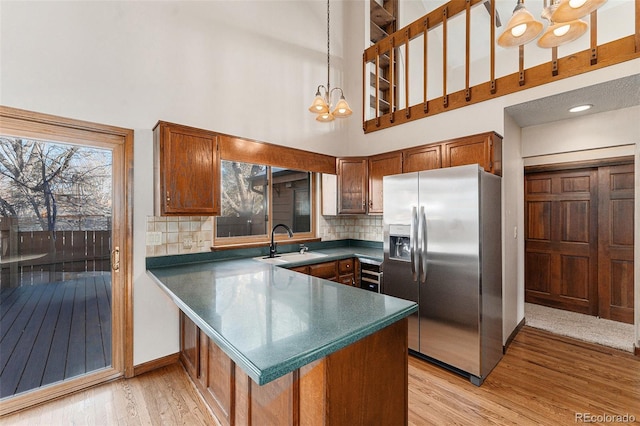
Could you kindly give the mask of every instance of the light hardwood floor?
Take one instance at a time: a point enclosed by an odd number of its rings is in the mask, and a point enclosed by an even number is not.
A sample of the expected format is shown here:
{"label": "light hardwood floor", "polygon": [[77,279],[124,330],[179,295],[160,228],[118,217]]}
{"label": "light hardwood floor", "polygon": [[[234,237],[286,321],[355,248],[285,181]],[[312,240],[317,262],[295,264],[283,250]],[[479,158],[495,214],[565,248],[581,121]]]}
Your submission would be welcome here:
{"label": "light hardwood floor", "polygon": [[[475,387],[466,379],[441,368],[410,357],[409,368],[409,424],[414,425],[548,425],[576,424],[576,415],[607,416],[623,415],[634,416],[636,422],[640,422],[640,359],[625,352],[561,337],[525,326],[516,337],[504,358],[481,387]],[[0,419],[2,425],[138,425],[217,424],[200,399],[180,365],[173,365],[130,379],[111,383]],[[603,423],[614,423],[610,416]]]}

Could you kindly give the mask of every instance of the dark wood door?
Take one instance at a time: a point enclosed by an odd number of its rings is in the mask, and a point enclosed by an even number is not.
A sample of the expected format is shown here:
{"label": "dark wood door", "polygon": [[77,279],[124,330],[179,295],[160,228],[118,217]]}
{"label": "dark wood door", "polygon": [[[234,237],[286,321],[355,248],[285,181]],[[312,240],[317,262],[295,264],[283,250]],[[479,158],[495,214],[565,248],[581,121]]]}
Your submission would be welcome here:
{"label": "dark wood door", "polygon": [[599,317],[633,324],[634,294],[634,231],[634,164],[618,166],[605,167],[599,168],[599,240],[598,244],[599,298]]}
{"label": "dark wood door", "polygon": [[633,251],[634,225],[634,164],[613,164],[570,170],[527,173],[525,177],[525,301],[629,323],[633,323],[634,275]]}
{"label": "dark wood door", "polygon": [[598,307],[597,292],[597,180],[598,174],[597,169],[589,169],[561,172],[554,172],[527,174],[525,178],[525,301],[596,316]]}
{"label": "dark wood door", "polygon": [[338,186],[338,214],[365,214],[367,205],[368,159],[359,157],[357,158],[339,158],[337,162]]}
{"label": "dark wood door", "polygon": [[396,152],[394,153],[384,154],[373,156],[368,159],[369,191],[369,213],[378,214],[383,213],[383,177],[402,173],[402,152]]}

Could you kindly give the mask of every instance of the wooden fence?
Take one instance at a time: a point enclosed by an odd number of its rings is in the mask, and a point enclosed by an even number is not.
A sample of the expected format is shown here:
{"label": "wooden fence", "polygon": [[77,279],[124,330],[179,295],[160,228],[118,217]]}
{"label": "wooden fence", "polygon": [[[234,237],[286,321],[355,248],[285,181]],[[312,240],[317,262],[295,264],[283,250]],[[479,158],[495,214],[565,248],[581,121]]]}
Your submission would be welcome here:
{"label": "wooden fence", "polygon": [[0,264],[1,268],[0,281],[0,288],[43,283],[73,278],[82,273],[110,271],[111,231],[46,231],[12,232],[8,230],[2,230],[2,253],[0,253]]}

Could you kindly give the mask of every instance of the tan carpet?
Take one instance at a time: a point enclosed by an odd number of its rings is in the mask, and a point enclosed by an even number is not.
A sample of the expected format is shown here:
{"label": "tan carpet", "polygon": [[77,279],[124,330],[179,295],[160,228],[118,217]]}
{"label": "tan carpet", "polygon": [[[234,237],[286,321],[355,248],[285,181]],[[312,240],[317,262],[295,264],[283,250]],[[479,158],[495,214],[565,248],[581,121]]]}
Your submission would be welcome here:
{"label": "tan carpet", "polygon": [[525,312],[526,324],[532,327],[549,331],[558,334],[631,352],[633,352],[634,334],[634,325],[603,319],[593,316],[580,314],[533,304],[525,303]]}

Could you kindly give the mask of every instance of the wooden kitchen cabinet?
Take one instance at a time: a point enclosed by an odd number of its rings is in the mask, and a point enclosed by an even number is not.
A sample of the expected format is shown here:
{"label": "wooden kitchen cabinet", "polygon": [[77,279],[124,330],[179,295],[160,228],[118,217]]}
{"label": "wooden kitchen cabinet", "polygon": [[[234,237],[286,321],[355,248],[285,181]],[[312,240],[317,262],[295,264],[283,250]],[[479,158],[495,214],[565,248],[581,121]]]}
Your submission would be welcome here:
{"label": "wooden kitchen cabinet", "polygon": [[337,272],[336,263],[337,262],[333,261],[331,262],[327,262],[309,265],[309,275],[333,281],[337,281],[338,276]]}
{"label": "wooden kitchen cabinet", "polygon": [[171,123],[159,121],[154,130],[154,165],[156,214],[163,215],[183,215],[211,216],[220,214],[220,181],[221,173],[218,136],[212,132]]}
{"label": "wooden kitchen cabinet", "polygon": [[353,157],[349,158],[337,158],[338,192],[338,214],[365,214],[367,211],[368,189],[368,162],[367,158],[361,157]]}
{"label": "wooden kitchen cabinet", "polygon": [[357,267],[357,258],[349,258],[349,259],[338,260],[338,282],[348,285],[355,286],[359,286],[358,283],[356,271]]}
{"label": "wooden kitchen cabinet", "polygon": [[402,153],[402,172],[407,173],[426,170],[437,169],[442,167],[442,147],[440,143],[437,143],[404,150]]}
{"label": "wooden kitchen cabinet", "polygon": [[502,138],[495,133],[490,132],[444,142],[441,143],[443,155],[442,167],[452,167],[477,163],[486,171],[500,176],[502,172]]}
{"label": "wooden kitchen cabinet", "polygon": [[200,374],[200,329],[187,316],[180,312],[180,358],[189,375],[194,378],[198,378]]}
{"label": "wooden kitchen cabinet", "polygon": [[368,210],[369,214],[383,214],[383,177],[396,174],[403,173],[403,163],[402,152],[394,152],[377,155],[369,157],[368,162],[368,195],[369,199]]}
{"label": "wooden kitchen cabinet", "polygon": [[[288,425],[399,424],[407,424],[407,353],[408,319],[402,319],[337,351],[263,385],[258,385],[210,338],[191,321],[184,313],[180,311],[181,325],[181,341],[190,342],[200,341],[200,351],[191,351],[191,344],[181,348],[181,360],[190,378],[219,422],[224,426],[253,424]],[[187,356],[201,366],[199,375],[195,374],[184,356],[184,350],[192,352]],[[362,389],[371,389],[371,392],[354,392],[353,388]]]}

